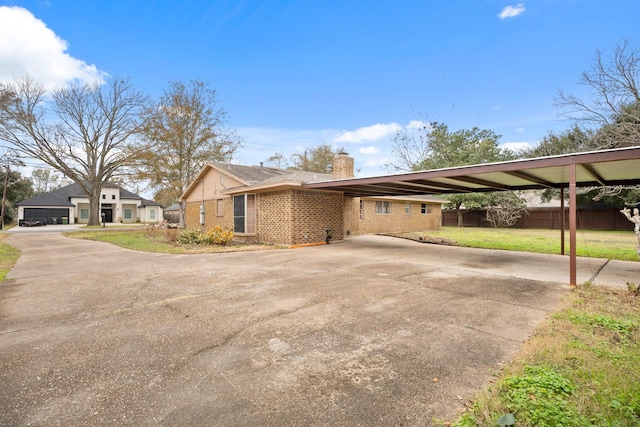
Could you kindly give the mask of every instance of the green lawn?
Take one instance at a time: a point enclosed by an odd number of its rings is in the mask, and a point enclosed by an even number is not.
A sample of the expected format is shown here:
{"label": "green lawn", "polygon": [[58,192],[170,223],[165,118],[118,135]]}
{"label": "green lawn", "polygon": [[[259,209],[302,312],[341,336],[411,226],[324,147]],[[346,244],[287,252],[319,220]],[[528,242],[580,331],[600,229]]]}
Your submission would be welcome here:
{"label": "green lawn", "polygon": [[9,271],[17,261],[20,255],[20,251],[16,248],[12,246],[2,242],[1,241],[7,236],[3,234],[0,237],[0,283],[4,280],[6,276]]}
{"label": "green lawn", "polygon": [[89,240],[107,242],[124,248],[141,251],[159,253],[187,254],[200,253],[208,253],[231,252],[253,250],[263,250],[275,248],[274,245],[232,243],[228,245],[199,245],[195,244],[189,245],[176,243],[176,237],[180,230],[172,229],[166,229],[147,228],[136,230],[105,230],[99,229],[93,230],[89,229],[80,231],[67,232],[63,234],[68,237]]}
{"label": "green lawn", "polygon": [[[445,239],[452,244],[469,247],[523,251],[552,254],[559,254],[561,246],[560,230],[536,229],[504,229],[461,227],[444,227],[440,230],[417,233],[400,233],[403,237],[428,239],[430,238]],[[638,257],[636,250],[638,241],[634,231],[606,231],[578,230],[576,237],[576,251],[578,256],[618,260],[637,261]],[[565,253],[569,254],[569,232],[565,231]]]}

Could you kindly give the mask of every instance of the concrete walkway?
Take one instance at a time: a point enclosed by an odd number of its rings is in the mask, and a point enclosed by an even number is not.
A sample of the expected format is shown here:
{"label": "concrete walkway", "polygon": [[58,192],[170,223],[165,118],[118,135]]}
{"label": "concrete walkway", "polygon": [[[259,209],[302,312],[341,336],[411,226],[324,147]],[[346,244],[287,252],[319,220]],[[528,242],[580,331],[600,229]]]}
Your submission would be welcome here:
{"label": "concrete walkway", "polygon": [[[445,247],[380,236],[364,236],[329,245],[294,249],[195,255],[150,254],[122,249],[106,243],[69,239],[57,233],[12,233],[4,241],[21,249],[22,256],[0,287],[0,425],[111,425],[358,426],[434,425],[434,419],[453,419],[466,403],[519,348],[568,291],[568,257]],[[616,282],[639,274],[640,263],[606,264],[595,279]],[[578,266],[579,282],[588,281],[606,262],[580,259]]]}

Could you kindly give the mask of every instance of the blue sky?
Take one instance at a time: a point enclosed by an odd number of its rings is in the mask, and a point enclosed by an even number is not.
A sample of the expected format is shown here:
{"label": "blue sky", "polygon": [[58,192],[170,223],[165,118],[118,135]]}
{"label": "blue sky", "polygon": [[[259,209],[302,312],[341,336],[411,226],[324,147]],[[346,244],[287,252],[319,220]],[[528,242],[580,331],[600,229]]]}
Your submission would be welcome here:
{"label": "blue sky", "polygon": [[209,82],[231,117],[228,124],[244,138],[244,145],[233,162],[255,165],[277,152],[287,156],[323,142],[344,148],[353,156],[360,176],[383,175],[391,158],[392,134],[418,120],[445,122],[452,130],[477,127],[494,131],[506,147],[517,147],[538,142],[548,131],[565,129],[570,124],[560,119],[552,101],[560,89],[588,98],[588,89],[577,84],[582,73],[590,68],[597,48],[609,52],[622,38],[640,46],[640,3],[636,0],[541,0],[517,2],[497,0],[241,1],[49,0],[19,1],[0,0],[0,82],[28,73],[46,85],[59,86],[74,80],[92,81],[105,75],[129,76],[145,93],[158,98],[170,80],[202,79]]}

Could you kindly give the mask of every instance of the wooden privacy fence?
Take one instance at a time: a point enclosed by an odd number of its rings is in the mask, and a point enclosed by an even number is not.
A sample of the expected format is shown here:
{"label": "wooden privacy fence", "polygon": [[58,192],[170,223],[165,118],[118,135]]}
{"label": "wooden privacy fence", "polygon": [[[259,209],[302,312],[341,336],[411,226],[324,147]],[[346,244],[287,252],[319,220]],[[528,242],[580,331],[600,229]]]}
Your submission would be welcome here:
{"label": "wooden privacy fence", "polygon": [[[611,208],[578,208],[577,213],[577,228],[582,229],[633,231],[633,224],[626,219],[619,209]],[[562,222],[561,208],[528,208],[528,215],[523,215],[512,228],[527,228],[560,229]],[[462,210],[463,226],[472,227],[492,227],[491,223],[486,219],[486,210]],[[455,210],[442,210],[442,226],[457,226],[457,216]],[[569,229],[569,211],[568,206],[565,210],[565,229]]]}

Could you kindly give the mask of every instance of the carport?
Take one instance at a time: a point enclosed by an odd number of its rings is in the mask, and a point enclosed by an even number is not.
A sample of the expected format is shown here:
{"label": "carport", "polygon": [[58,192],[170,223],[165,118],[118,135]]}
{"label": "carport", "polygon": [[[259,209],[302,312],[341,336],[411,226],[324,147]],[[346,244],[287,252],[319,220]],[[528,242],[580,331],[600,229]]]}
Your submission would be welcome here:
{"label": "carport", "polygon": [[[344,195],[355,197],[405,195],[441,194],[546,189],[559,189],[561,193],[561,210],[564,215],[564,190],[569,188],[570,270],[570,286],[576,286],[576,238],[577,218],[576,191],[577,187],[609,186],[626,186],[640,184],[640,147],[625,148],[512,161],[456,167],[382,176],[317,182],[304,184],[303,188],[342,191]],[[561,230],[561,252],[564,254],[564,225]],[[561,224],[566,222],[564,216]]]}

